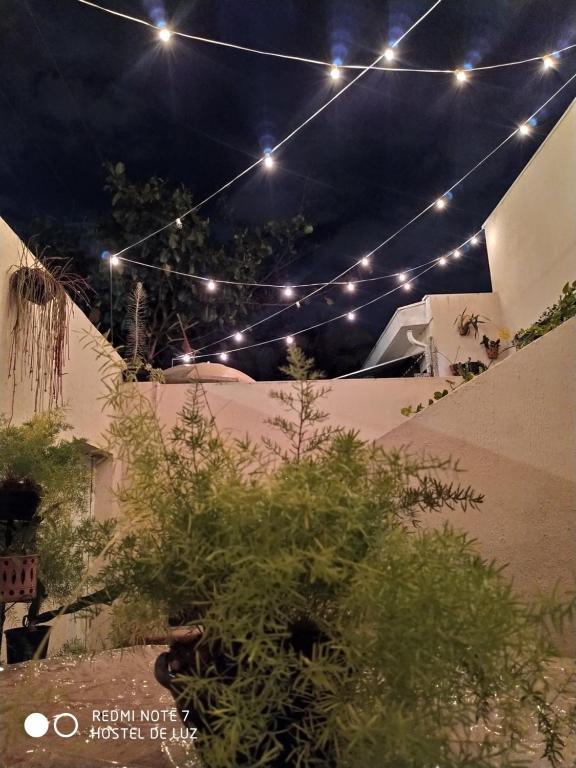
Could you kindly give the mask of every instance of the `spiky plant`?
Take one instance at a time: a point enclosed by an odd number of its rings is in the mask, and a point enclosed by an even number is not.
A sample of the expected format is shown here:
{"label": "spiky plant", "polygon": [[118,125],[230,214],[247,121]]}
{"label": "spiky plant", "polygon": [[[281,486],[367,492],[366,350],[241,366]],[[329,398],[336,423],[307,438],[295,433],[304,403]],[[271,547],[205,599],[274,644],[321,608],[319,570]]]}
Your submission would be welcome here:
{"label": "spiky plant", "polygon": [[128,299],[127,306],[127,331],[126,358],[130,367],[136,369],[147,360],[147,338],[146,321],[147,303],[146,294],[142,282],[137,282],[133,290]]}
{"label": "spiky plant", "polygon": [[126,585],[122,611],[136,630],[139,617],[201,626],[200,639],[191,645],[176,645],[158,661],[157,675],[176,695],[179,707],[197,729],[203,758],[209,768],[434,768],[489,768],[514,766],[532,723],[541,731],[550,762],[558,761],[565,721],[550,705],[545,676],[547,659],[556,652],[547,625],[561,622],[569,609],[530,606],[515,593],[500,566],[484,561],[466,536],[445,526],[438,530],[418,529],[414,524],[427,515],[452,506],[477,506],[483,498],[470,488],[446,483],[438,473],[449,465],[399,452],[388,453],[348,431],[327,429],[317,401],[323,387],[311,381],[312,368],[295,349],[290,352],[289,371],[301,378],[278,400],[289,408],[286,416],[274,420],[280,431],[279,442],[266,448],[224,438],[203,408],[202,390],[195,388],[174,429],[163,428],[150,404],[131,388],[114,390],[116,414],[110,438],[127,471],[119,496],[130,531],[113,551],[109,577]]}

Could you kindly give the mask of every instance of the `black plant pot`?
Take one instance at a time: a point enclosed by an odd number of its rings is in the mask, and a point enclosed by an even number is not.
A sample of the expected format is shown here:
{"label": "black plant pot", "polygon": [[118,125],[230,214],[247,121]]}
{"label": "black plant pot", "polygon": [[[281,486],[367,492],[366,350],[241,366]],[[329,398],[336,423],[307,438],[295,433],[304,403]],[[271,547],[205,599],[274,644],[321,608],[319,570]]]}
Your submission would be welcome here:
{"label": "black plant pot", "polygon": [[[240,644],[233,650],[230,656],[214,648],[210,650],[201,643],[201,631],[195,639],[182,642],[176,641],[171,644],[169,652],[161,654],[156,660],[154,672],[157,681],[171,692],[183,722],[188,727],[196,728],[200,740],[196,746],[202,755],[202,743],[210,739],[218,718],[211,716],[207,698],[203,702],[203,714],[199,713],[186,697],[186,683],[178,679],[179,675],[187,676],[216,677],[220,683],[228,684],[233,682],[239,671],[237,660],[240,656]],[[271,723],[281,747],[281,753],[267,762],[267,768],[295,768],[296,760],[292,753],[298,742],[300,724],[307,714],[308,696],[295,690],[291,704],[282,711],[271,716]],[[289,637],[279,642],[292,652],[312,659],[316,645],[326,640],[325,635],[311,622],[305,620],[291,624]],[[324,748],[317,745],[310,745],[310,757],[315,765],[321,765],[325,768],[336,768],[337,760],[328,747]],[[260,749],[256,747],[254,753],[249,756],[237,754],[234,763],[235,768],[250,768],[263,757]],[[217,707],[217,702],[211,701],[212,706]]]}
{"label": "black plant pot", "polygon": [[30,481],[11,481],[6,481],[0,485],[0,520],[5,521],[30,521],[36,513],[41,499],[41,492],[39,487]]}
{"label": "black plant pot", "polygon": [[7,659],[8,664],[17,663],[32,660],[34,657],[42,659],[46,658],[48,646],[48,640],[47,636],[51,629],[49,625],[38,625],[34,627],[21,627],[5,630]]}

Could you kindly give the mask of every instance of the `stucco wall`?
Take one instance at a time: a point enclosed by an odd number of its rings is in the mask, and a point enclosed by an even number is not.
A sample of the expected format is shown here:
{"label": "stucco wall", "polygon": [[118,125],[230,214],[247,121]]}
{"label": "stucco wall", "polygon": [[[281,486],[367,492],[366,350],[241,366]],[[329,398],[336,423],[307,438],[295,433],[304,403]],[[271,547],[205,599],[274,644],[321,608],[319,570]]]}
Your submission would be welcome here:
{"label": "stucco wall", "polygon": [[[86,342],[90,339],[96,340],[107,352],[112,360],[120,360],[78,307],[74,307],[70,325],[69,342],[70,354],[65,366],[63,381],[63,393],[67,419],[72,427],[71,434],[84,438],[94,447],[101,446],[108,422],[102,399],[106,391],[101,368],[102,362]],[[19,263],[23,245],[18,237],[4,221],[0,218],[0,412],[12,419],[12,423],[19,424],[31,417],[34,411],[34,396],[28,380],[21,382],[14,388],[14,379],[8,377],[9,350],[13,320],[9,299],[9,275],[13,267]],[[93,460],[93,512],[98,519],[114,514],[115,504],[109,490],[113,468],[110,458],[97,463]],[[68,616],[55,620],[51,644],[53,651],[64,641],[76,637],[86,641],[88,629],[87,619]],[[11,612],[7,626],[18,625],[22,611],[22,607]],[[28,263],[33,264],[33,256],[28,253]]]}
{"label": "stucco wall", "polygon": [[439,525],[447,520],[476,538],[481,552],[488,558],[509,564],[509,572],[520,589],[533,594],[540,590],[548,591],[558,582],[564,589],[573,590],[576,571],[576,424],[574,418],[576,399],[576,318],[528,346],[382,437],[378,442],[386,448],[409,444],[415,453],[423,452],[443,458],[456,457],[465,472],[455,477],[486,495],[481,511],[448,512],[428,519],[427,524]]}
{"label": "stucco wall", "polygon": [[514,332],[532,323],[546,307],[555,302],[565,282],[576,279],[576,99],[485,222],[486,239],[493,290],[500,295],[504,321]]}
{"label": "stucco wall", "polygon": [[[480,341],[485,333],[492,341],[500,338],[502,353],[498,359],[503,359],[511,352],[505,348],[510,346],[510,330],[503,325],[499,297],[492,293],[470,293],[468,294],[439,294],[426,297],[427,312],[429,323],[421,339],[433,338],[436,351],[436,361],[438,374],[447,377],[450,373],[450,363],[472,361],[480,361],[487,365],[491,364]],[[471,329],[467,336],[460,336],[455,320],[464,310],[468,313],[478,314],[484,322],[479,326],[478,335]]]}
{"label": "stucco wall", "polygon": [[[394,428],[405,420],[400,411],[402,407],[428,400],[436,389],[445,389],[446,381],[442,378],[402,378],[392,379],[337,380],[326,382],[316,382],[314,386],[328,386],[331,390],[319,403],[319,407],[329,414],[328,424],[358,430],[363,439],[374,440],[384,432]],[[234,383],[209,383],[203,385],[206,401],[221,431],[233,438],[241,438],[247,435],[256,440],[266,437],[278,438],[278,432],[266,420],[283,413],[280,402],[270,397],[271,390],[287,390],[294,385],[288,381],[276,382]],[[162,424],[172,426],[189,393],[189,384],[159,384],[147,383],[136,385],[154,404]]]}

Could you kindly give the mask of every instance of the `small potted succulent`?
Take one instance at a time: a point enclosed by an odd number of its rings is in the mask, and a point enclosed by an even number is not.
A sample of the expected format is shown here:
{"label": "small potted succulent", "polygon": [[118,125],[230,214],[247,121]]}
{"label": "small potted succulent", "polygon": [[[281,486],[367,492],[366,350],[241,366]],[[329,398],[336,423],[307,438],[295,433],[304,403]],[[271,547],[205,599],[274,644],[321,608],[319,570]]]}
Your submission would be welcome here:
{"label": "small potted succulent", "polygon": [[485,348],[488,359],[493,360],[497,359],[499,355],[500,351],[500,339],[495,340],[491,340],[487,335],[483,335],[482,339],[481,344]]}
{"label": "small potted succulent", "polygon": [[478,326],[486,322],[486,318],[481,318],[478,314],[466,312],[468,311],[465,307],[461,314],[457,316],[454,322],[458,329],[459,334],[462,336],[468,336],[472,329],[475,337],[477,337],[478,331]]}

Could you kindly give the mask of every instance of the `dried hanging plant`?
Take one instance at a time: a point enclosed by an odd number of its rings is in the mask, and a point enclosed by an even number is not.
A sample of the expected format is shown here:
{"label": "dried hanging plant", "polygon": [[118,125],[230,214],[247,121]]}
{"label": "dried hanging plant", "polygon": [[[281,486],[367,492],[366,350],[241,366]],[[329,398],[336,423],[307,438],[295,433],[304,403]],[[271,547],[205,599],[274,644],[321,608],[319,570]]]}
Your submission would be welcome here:
{"label": "dried hanging plant", "polygon": [[44,252],[33,254],[23,245],[19,261],[10,277],[10,307],[14,317],[9,363],[9,377],[13,378],[12,410],[16,385],[28,381],[34,396],[34,412],[56,407],[63,404],[62,389],[62,378],[69,345],[69,326],[74,306],[68,295],[69,291],[77,299],[87,300],[85,280],[69,271],[70,262],[43,258]]}

